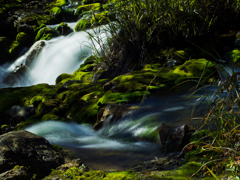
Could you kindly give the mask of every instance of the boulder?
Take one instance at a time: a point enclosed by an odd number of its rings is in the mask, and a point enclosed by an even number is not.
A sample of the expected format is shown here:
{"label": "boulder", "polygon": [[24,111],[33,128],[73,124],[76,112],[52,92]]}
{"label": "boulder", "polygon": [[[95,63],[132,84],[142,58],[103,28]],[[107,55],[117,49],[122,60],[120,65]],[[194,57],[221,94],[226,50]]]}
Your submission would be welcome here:
{"label": "boulder", "polygon": [[182,151],[182,150],[189,142],[191,135],[194,133],[195,129],[191,126],[183,124],[184,125],[175,126],[175,127],[167,125],[164,123],[158,127],[159,137],[160,135],[161,144],[165,146],[169,152]]}
{"label": "boulder", "polygon": [[39,172],[45,173],[51,171],[51,169],[55,168],[60,165],[63,161],[63,157],[61,153],[54,149],[46,139],[24,130],[19,131],[14,131],[4,134],[0,136],[0,173],[8,171],[15,167],[16,165],[28,167],[29,166]]}
{"label": "boulder", "polygon": [[14,122],[18,122],[18,123],[25,120],[27,118],[31,116],[35,113],[35,107],[34,109],[33,105],[21,107],[21,106],[16,105],[12,107],[9,110],[9,114],[11,118],[12,118]]}
{"label": "boulder", "polygon": [[69,24],[64,23],[60,23],[58,27],[56,29],[60,36],[61,35],[67,35],[73,32],[73,30],[67,25]]}
{"label": "boulder", "polygon": [[44,41],[39,41],[37,42],[36,42],[33,48],[34,49],[31,49],[29,53],[28,53],[26,58],[25,63],[26,66],[30,66],[30,65],[32,62],[39,54],[42,50],[46,44]]}

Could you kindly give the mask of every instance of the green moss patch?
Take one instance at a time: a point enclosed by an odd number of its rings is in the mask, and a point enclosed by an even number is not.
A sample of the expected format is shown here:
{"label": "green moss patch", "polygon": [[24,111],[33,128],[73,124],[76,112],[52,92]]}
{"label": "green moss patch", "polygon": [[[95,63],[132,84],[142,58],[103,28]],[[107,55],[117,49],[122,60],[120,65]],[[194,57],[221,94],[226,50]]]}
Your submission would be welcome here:
{"label": "green moss patch", "polygon": [[22,32],[18,33],[18,35],[16,37],[16,41],[22,44],[29,44],[31,42],[32,38],[32,36],[23,32]]}
{"label": "green moss patch", "polygon": [[99,3],[92,3],[94,4],[82,5],[78,7],[77,8],[75,13],[78,17],[79,16],[83,13],[87,11],[93,10],[94,11],[100,11],[101,9],[101,4]]}
{"label": "green moss patch", "polygon": [[235,62],[239,62],[240,58],[240,50],[239,49],[235,49],[231,51],[230,54],[229,54],[232,61],[232,62],[237,63]]}
{"label": "green moss patch", "polygon": [[77,24],[74,29],[76,30],[74,31],[80,31],[91,27],[91,23],[89,19],[84,19],[80,20]]}
{"label": "green moss patch", "polygon": [[36,41],[41,40],[50,40],[56,33],[53,29],[46,27],[44,27],[40,30],[39,30],[35,38]]}

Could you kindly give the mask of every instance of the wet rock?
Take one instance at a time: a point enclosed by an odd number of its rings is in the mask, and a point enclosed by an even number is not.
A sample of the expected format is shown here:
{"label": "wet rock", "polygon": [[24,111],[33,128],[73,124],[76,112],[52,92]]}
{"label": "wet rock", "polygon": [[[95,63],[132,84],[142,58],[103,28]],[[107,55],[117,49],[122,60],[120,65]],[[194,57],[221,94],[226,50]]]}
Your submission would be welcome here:
{"label": "wet rock", "polygon": [[25,63],[26,66],[29,66],[35,58],[39,55],[43,48],[46,44],[44,41],[39,41],[37,42],[36,43],[36,44],[33,49],[31,49],[29,54],[27,55]]}
{"label": "wet rock", "polygon": [[159,137],[160,135],[161,144],[165,146],[166,147],[168,151],[172,152],[176,151],[180,151],[189,143],[190,137],[194,132],[195,131],[193,127],[183,124],[185,125],[175,126],[175,127],[167,125],[164,122],[162,125],[158,127]]}
{"label": "wet rock", "polygon": [[21,106],[16,105],[12,107],[9,110],[9,114],[11,118],[12,118],[14,122],[19,122],[23,121],[27,118],[33,115],[34,115],[35,109],[33,106],[33,105],[21,107]]}
{"label": "wet rock", "polygon": [[14,131],[4,134],[0,136],[0,173],[2,173],[11,170],[14,166],[18,165],[27,167],[29,166],[35,169],[39,172],[45,173],[51,171],[52,168],[55,168],[61,164],[63,160],[62,154],[55,150],[46,139],[36,135],[27,131],[22,130],[20,131]]}
{"label": "wet rock", "polygon": [[20,83],[23,79],[24,81],[23,77],[24,78],[23,76],[28,69],[29,68],[22,64],[18,66],[17,65],[14,71],[6,75],[7,76],[3,78],[3,83],[7,85],[12,86],[12,85]]}
{"label": "wet rock", "polygon": [[59,35],[67,35],[73,32],[73,30],[65,23],[60,23],[60,25],[55,29],[58,31]]}
{"label": "wet rock", "polygon": [[98,117],[97,121],[94,126],[93,128],[96,130],[100,129],[103,125],[104,122],[111,123],[115,121],[132,113],[135,110],[125,105],[123,105],[109,104],[102,108],[101,108],[97,116]]}

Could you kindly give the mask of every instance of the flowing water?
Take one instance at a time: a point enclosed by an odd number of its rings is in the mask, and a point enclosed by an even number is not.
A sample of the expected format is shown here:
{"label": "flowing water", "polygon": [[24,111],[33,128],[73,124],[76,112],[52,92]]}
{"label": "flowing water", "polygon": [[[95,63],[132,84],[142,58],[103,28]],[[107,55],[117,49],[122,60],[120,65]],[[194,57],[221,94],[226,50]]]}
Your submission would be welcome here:
{"label": "flowing water", "polygon": [[[111,124],[106,121],[102,128],[98,131],[93,131],[91,127],[85,124],[80,125],[75,123],[50,121],[43,122],[26,128],[29,131],[46,138],[53,144],[57,144],[74,152],[92,169],[97,169],[109,171],[118,170],[124,170],[129,169],[136,165],[143,163],[143,161],[150,160],[163,155],[160,149],[159,137],[157,133],[157,128],[161,123],[166,122],[176,124],[192,124],[196,126],[196,121],[190,121],[193,106],[196,101],[192,102],[188,102],[187,107],[182,100],[189,95],[188,88],[185,84],[184,88],[178,88],[178,92],[165,93],[161,91],[146,99],[144,104],[131,114]],[[12,64],[5,64],[0,67],[0,88],[11,86],[14,87],[19,86],[28,86],[42,83],[55,84],[55,80],[61,73],[72,73],[79,68],[80,64],[82,64],[85,58],[91,54],[91,50],[89,47],[89,35],[85,32],[75,32],[65,37],[61,36],[45,42],[46,44],[41,52],[33,61],[29,67],[28,71],[12,85],[3,83],[3,78],[12,72],[18,66],[25,63],[27,57],[37,44],[32,46],[24,55],[20,57]],[[139,102],[130,106],[139,106]],[[76,22],[69,25],[73,28]],[[101,34],[103,40],[106,36]],[[201,110],[196,115],[201,115]],[[201,95],[201,91],[196,94]],[[57,25],[51,25],[52,28]],[[215,90],[210,88],[210,91]]]}

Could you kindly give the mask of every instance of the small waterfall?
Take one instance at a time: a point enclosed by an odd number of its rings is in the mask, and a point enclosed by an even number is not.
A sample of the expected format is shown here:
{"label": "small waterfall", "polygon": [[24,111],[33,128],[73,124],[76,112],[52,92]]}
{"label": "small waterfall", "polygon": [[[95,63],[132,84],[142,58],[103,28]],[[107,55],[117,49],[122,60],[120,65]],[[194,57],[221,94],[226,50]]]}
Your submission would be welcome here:
{"label": "small waterfall", "polygon": [[[99,27],[98,29],[88,30],[87,33],[83,31],[78,32],[74,32],[67,36],[62,36],[52,39],[48,41],[39,41],[34,44],[25,54],[17,59],[14,63],[10,64],[5,64],[0,67],[0,73],[5,75],[0,77],[0,88],[7,87],[29,86],[41,83],[55,84],[55,80],[59,75],[63,73],[67,73],[72,74],[83,63],[85,58],[92,54],[91,44],[88,33],[95,33],[96,36],[100,36],[103,40],[107,37],[103,32],[102,34]],[[36,51],[36,47],[40,42],[45,44],[40,53],[35,57],[31,61],[31,63],[26,63],[28,56],[33,52],[31,51]],[[18,68],[22,66],[22,65],[26,65],[27,71],[20,75],[11,72],[16,71],[16,67]],[[10,74],[10,78],[6,79],[4,83],[4,79]],[[99,49],[99,45],[96,42],[95,46]],[[75,22],[70,25],[74,26]]]}

